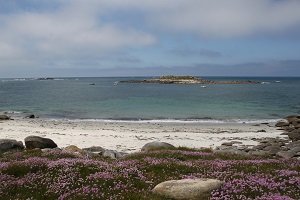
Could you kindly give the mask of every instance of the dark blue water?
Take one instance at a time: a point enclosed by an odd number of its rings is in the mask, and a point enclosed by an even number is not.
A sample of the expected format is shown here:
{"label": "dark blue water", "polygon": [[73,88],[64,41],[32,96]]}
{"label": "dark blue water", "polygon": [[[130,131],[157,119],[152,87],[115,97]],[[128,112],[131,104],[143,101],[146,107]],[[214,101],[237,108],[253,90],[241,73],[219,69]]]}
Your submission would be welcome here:
{"label": "dark blue water", "polygon": [[[222,85],[209,85],[205,88],[200,85],[176,85],[148,84],[118,83],[116,86],[114,83],[121,80],[136,79],[143,79],[145,78],[65,78],[54,80],[38,80],[28,79],[24,80],[4,79],[0,79],[0,112],[10,111],[26,113],[33,113],[41,117],[54,118],[83,119],[122,119],[126,120],[147,119],[179,119],[183,120],[192,119],[243,120],[277,119],[287,115],[300,113],[300,78],[234,77],[206,77],[207,79],[216,80],[252,80],[266,82],[264,84]],[[96,85],[89,85],[92,83]]]}

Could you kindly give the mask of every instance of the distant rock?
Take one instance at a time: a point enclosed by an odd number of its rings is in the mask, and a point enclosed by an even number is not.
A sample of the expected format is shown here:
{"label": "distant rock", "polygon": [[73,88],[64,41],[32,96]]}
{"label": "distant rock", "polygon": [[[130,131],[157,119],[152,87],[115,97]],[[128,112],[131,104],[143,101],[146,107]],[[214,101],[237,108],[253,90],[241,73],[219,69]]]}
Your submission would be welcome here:
{"label": "distant rock", "polygon": [[2,153],[10,151],[16,151],[24,149],[23,143],[20,141],[9,139],[0,139],[0,153]]}
{"label": "distant rock", "polygon": [[170,75],[168,76],[162,76],[158,78],[147,79],[141,80],[123,80],[118,82],[123,83],[149,83],[168,84],[256,84],[260,82],[253,81],[247,80],[249,81],[216,81],[208,80],[192,76],[176,76]]}
{"label": "distant rock", "polygon": [[10,117],[6,115],[0,115],[0,120],[10,120]]}
{"label": "distant rock", "polygon": [[156,142],[151,142],[146,144],[142,147],[141,151],[146,151],[161,150],[170,149],[174,149],[176,148],[172,145],[168,143],[163,142],[159,142],[155,141]]}
{"label": "distant rock", "polygon": [[157,194],[165,197],[177,200],[204,200],[209,199],[212,191],[217,189],[221,187],[224,182],[214,179],[184,179],[180,180],[172,180],[163,182],[155,186],[155,187],[152,191]]}
{"label": "distant rock", "polygon": [[27,149],[33,149],[37,148],[41,149],[48,148],[56,148],[57,146],[57,144],[52,140],[48,138],[44,138],[37,136],[29,136],[25,138],[25,145]]}

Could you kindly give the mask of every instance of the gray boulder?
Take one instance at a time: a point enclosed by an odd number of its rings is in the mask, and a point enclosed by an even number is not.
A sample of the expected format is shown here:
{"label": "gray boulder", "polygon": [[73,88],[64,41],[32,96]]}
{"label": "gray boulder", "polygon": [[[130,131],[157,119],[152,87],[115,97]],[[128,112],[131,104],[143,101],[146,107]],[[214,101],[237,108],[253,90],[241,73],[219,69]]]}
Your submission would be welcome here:
{"label": "gray boulder", "polygon": [[197,200],[201,199],[202,200],[209,199],[212,191],[221,187],[223,183],[222,181],[214,179],[183,179],[181,180],[172,180],[160,183],[161,184],[156,185],[154,189],[152,191],[157,194],[165,197],[177,200]]}
{"label": "gray boulder", "polygon": [[172,145],[168,143],[163,142],[159,142],[155,141],[156,142],[151,142],[146,144],[142,147],[141,151],[145,151],[148,152],[146,151],[161,150],[170,149],[174,149],[176,148]]}
{"label": "gray boulder", "polygon": [[2,153],[10,151],[16,151],[24,149],[23,143],[20,141],[18,141],[10,139],[0,139],[0,153]]}
{"label": "gray boulder", "polygon": [[296,120],[299,119],[300,119],[300,116],[295,115],[291,115],[284,118],[289,122],[290,123],[291,123]]}
{"label": "gray boulder", "polygon": [[93,147],[84,148],[81,150],[85,150],[85,151],[94,153],[103,154],[103,153],[105,150],[105,149],[99,146],[91,146]]}
{"label": "gray boulder", "polygon": [[119,152],[114,150],[105,150],[102,155],[104,157],[108,157],[112,159],[118,159],[124,156]]}
{"label": "gray boulder", "polygon": [[289,122],[286,120],[282,120],[278,121],[275,125],[277,127],[282,127],[289,126]]}
{"label": "gray boulder", "polygon": [[289,159],[295,156],[297,154],[295,152],[287,151],[281,151],[276,154],[276,155],[283,158],[288,159]]}
{"label": "gray boulder", "polygon": [[29,136],[25,138],[25,145],[27,149],[33,149],[37,148],[41,149],[48,148],[56,148],[57,146],[57,144],[52,140],[48,138],[44,138],[37,136]]}
{"label": "gray boulder", "polygon": [[293,141],[297,141],[300,140],[300,134],[298,130],[297,130],[287,133],[288,137]]}
{"label": "gray boulder", "polygon": [[10,117],[6,115],[0,115],[0,120],[10,120]]}

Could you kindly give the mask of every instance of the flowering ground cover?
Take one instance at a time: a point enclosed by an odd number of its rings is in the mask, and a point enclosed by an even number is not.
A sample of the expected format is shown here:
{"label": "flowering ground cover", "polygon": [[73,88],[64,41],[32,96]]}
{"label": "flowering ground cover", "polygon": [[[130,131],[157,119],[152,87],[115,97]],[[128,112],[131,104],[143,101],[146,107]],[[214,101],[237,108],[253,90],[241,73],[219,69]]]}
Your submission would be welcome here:
{"label": "flowering ground cover", "polygon": [[99,157],[79,157],[73,154],[60,151],[52,151],[45,153],[37,150],[20,152],[1,155],[0,160],[0,195],[1,199],[97,199],[151,199],[156,200],[165,198],[156,195],[151,192],[155,185],[166,180],[188,178],[213,178],[222,180],[226,183],[219,189],[211,193],[211,199],[256,199],[261,200],[300,199],[300,161],[257,157],[249,157],[234,155],[213,153],[209,150],[195,150],[180,148],[175,150],[154,151],[147,153],[136,153],[119,160],[112,160]]}

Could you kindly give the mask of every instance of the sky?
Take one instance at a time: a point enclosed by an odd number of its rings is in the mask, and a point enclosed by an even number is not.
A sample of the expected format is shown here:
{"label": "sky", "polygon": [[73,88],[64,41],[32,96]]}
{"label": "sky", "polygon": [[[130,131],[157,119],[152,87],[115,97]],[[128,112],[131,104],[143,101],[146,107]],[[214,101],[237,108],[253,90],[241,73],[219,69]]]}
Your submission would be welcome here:
{"label": "sky", "polygon": [[0,0],[0,77],[63,77],[72,76],[79,77],[90,76],[94,77],[111,76],[150,76],[171,74],[178,75],[221,76],[300,76],[300,0],[294,0],[50,0]]}

